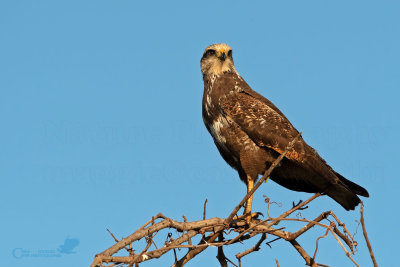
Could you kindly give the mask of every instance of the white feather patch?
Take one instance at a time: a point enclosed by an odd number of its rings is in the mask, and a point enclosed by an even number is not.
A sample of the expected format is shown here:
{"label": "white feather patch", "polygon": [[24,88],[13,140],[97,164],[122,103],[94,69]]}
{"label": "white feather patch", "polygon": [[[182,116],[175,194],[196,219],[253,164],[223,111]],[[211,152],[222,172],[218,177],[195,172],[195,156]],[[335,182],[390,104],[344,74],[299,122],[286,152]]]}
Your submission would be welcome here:
{"label": "white feather patch", "polygon": [[214,120],[212,126],[212,130],[214,138],[215,138],[222,144],[226,143],[226,139],[222,134],[222,132],[223,128],[228,126],[228,123],[225,118],[221,117],[223,116],[218,116],[217,120]]}

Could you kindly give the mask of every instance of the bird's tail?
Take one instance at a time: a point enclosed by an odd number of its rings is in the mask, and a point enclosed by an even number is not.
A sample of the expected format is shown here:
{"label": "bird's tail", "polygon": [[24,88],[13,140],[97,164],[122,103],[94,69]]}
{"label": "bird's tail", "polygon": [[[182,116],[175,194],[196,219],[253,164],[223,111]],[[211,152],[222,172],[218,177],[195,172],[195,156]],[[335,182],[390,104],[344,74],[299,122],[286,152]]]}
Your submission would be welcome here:
{"label": "bird's tail", "polygon": [[332,198],[341,205],[347,210],[353,210],[361,201],[357,195],[363,196],[365,197],[369,197],[369,194],[366,189],[348,180],[339,174],[335,172],[340,181],[339,183],[330,185],[325,191],[326,194]]}
{"label": "bird's tail", "polygon": [[328,187],[325,191],[326,194],[332,198],[347,210],[354,210],[355,208],[360,202],[361,201],[357,195],[348,189],[345,185],[339,183],[337,184],[333,184]]}
{"label": "bird's tail", "polygon": [[369,195],[368,191],[364,188],[353,182],[347,179],[341,175],[339,173],[335,172],[336,176],[354,193],[361,196],[365,197],[369,197]]}

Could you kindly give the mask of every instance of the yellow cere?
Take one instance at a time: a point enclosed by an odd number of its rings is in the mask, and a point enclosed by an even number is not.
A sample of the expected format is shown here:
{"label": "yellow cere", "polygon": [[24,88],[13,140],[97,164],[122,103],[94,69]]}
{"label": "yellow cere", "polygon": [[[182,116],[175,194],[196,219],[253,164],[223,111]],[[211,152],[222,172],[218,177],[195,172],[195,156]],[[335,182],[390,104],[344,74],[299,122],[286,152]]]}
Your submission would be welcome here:
{"label": "yellow cere", "polygon": [[218,51],[217,56],[220,57],[222,53],[225,53],[225,49],[221,49],[219,50]]}

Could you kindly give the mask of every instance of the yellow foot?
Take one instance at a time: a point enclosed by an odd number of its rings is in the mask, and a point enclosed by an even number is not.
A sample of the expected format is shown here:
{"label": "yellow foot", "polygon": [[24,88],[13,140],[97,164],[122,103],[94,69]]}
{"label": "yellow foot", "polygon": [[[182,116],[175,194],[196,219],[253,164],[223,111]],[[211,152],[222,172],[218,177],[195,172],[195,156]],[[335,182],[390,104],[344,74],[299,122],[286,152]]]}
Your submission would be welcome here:
{"label": "yellow foot", "polygon": [[236,216],[232,219],[237,220],[241,220],[246,219],[247,224],[251,224],[250,223],[252,219],[257,219],[258,217],[261,213],[252,213],[250,214],[244,214],[240,216]]}

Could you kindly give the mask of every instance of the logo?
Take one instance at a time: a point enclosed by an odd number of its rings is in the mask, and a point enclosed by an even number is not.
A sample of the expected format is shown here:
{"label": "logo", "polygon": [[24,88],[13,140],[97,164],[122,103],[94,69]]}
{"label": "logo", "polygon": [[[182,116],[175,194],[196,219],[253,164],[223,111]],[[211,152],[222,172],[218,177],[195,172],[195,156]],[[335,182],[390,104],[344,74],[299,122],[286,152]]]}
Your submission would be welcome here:
{"label": "logo", "polygon": [[56,249],[33,249],[19,248],[15,248],[12,250],[12,254],[14,258],[18,259],[27,258],[51,258],[62,257],[64,253],[65,254],[73,254],[77,252],[74,249],[78,246],[80,242],[79,239],[67,237],[64,241],[65,242]]}
{"label": "logo", "polygon": [[79,239],[75,239],[67,238],[64,240],[64,244],[59,246],[59,248],[57,250],[61,253],[68,254],[72,254],[77,252],[73,251],[73,249],[79,245]]}

